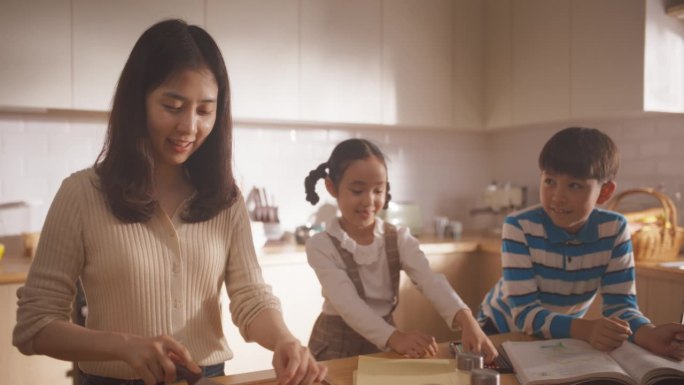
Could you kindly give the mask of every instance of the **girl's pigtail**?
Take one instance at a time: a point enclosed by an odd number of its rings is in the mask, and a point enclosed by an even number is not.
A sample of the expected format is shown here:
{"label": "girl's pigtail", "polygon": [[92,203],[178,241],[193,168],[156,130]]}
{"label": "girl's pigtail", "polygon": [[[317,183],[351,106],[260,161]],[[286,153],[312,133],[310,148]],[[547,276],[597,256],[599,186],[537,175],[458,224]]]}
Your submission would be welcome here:
{"label": "girl's pigtail", "polygon": [[321,164],[315,169],[311,171],[304,181],[305,185],[306,199],[309,202],[313,205],[319,202],[319,197],[315,190],[316,182],[317,184],[318,179],[324,178],[328,176],[326,169],[328,167],[328,163],[326,162]]}
{"label": "girl's pigtail", "polygon": [[390,184],[391,183],[387,182],[386,187],[386,196],[385,203],[383,207],[383,209],[387,209],[388,207],[388,205],[391,199],[390,188]]}

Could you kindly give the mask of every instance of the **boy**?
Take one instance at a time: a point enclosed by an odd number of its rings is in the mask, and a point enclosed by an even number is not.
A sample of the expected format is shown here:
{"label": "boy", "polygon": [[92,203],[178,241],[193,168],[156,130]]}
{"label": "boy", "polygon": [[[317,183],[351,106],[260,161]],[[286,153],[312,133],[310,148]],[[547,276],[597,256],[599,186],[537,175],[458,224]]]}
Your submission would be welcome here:
{"label": "boy", "polygon": [[[657,354],[684,360],[684,325],[674,323],[655,326],[639,311],[636,296],[634,262],[629,232],[625,218],[621,214],[594,208],[609,200],[617,187],[614,181],[619,165],[618,151],[612,140],[597,129],[570,127],[558,132],[546,143],[539,156],[541,204],[508,215],[503,226],[502,262],[503,276],[485,297],[477,318],[485,332],[490,334],[520,331],[543,338],[575,338],[585,340],[599,350],[608,351],[620,346],[627,339]],[[583,317],[600,288],[603,318],[588,320]]]}

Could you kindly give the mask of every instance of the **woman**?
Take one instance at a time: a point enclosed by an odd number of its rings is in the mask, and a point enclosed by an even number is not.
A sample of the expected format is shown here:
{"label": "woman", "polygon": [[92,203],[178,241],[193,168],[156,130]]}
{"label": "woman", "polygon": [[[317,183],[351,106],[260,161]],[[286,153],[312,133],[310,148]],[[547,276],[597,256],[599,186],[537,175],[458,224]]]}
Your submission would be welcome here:
{"label": "woman", "polygon": [[[282,321],[278,301],[264,282],[255,256],[245,204],[233,178],[231,159],[231,121],[228,77],[222,56],[214,40],[201,28],[176,19],[156,23],[140,36],[123,70],[115,93],[105,145],[94,166],[65,178],[51,206],[41,236],[41,240],[25,286],[18,290],[19,306],[13,342],[24,354],[44,354],[63,360],[79,361],[85,384],[152,384],[177,380],[177,366],[209,376],[223,375],[223,363],[233,356],[221,328],[219,293],[224,281],[229,295],[232,318],[244,337],[274,351],[273,366],[282,384],[307,384],[322,380],[327,372],[292,335]],[[89,304],[86,327],[77,326],[68,320],[79,276]]]}

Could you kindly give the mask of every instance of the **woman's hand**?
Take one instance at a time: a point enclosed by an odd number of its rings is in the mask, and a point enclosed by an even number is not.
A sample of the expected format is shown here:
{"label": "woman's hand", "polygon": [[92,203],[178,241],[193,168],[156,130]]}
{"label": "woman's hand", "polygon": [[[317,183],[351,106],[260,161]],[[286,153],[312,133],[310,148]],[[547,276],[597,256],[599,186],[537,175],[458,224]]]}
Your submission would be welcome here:
{"label": "woman's hand", "polygon": [[491,363],[499,355],[494,345],[482,330],[469,309],[464,309],[458,312],[457,312],[452,323],[452,326],[460,326],[462,333],[461,341],[464,351],[478,353],[483,354],[485,363]]}
{"label": "woman's hand", "polygon": [[117,355],[130,366],[145,383],[147,385],[153,385],[160,382],[172,382],[176,380],[176,364],[181,365],[185,367],[192,372],[200,374],[201,370],[193,360],[188,350],[176,340],[169,336],[163,335],[155,337],[145,337],[129,335],[123,335],[123,343],[118,347]]}
{"label": "woman's hand", "polygon": [[618,318],[603,318],[588,320],[579,318],[572,321],[571,328],[571,337],[581,339],[589,343],[595,348],[602,351],[610,351],[620,346],[623,342],[627,340],[632,333],[628,323]]}
{"label": "woman's hand", "polygon": [[657,326],[650,324],[641,326],[637,331],[634,338],[635,343],[652,352],[659,355],[675,359],[680,361],[684,360],[684,324],[669,323]]}
{"label": "woman's hand", "polygon": [[186,348],[171,337],[163,335],[155,337],[146,337],[122,333],[91,330],[67,321],[55,320],[43,328],[34,338],[34,346],[37,353],[68,361],[124,361],[135,371],[136,375],[149,385],[165,381],[176,381],[176,364],[182,365],[192,372],[200,373],[200,369],[194,361]]}
{"label": "woman's hand", "polygon": [[387,344],[391,349],[398,353],[411,358],[433,357],[437,354],[438,348],[435,338],[416,330],[408,332],[403,332],[396,329],[389,337]]}
{"label": "woman's hand", "polygon": [[303,346],[295,339],[288,339],[277,343],[274,349],[273,361],[272,362],[279,384],[284,385],[309,385],[315,382],[320,382],[325,378],[328,369],[324,365],[317,363],[307,347]]}
{"label": "woman's hand", "polygon": [[270,308],[266,308],[258,313],[258,314],[247,327],[247,337],[257,342],[262,346],[274,352],[272,363],[276,373],[279,384],[284,385],[309,385],[315,381],[319,382],[323,380],[327,373],[327,367],[317,363],[307,347],[302,346],[298,340],[290,333],[283,321],[280,311]]}

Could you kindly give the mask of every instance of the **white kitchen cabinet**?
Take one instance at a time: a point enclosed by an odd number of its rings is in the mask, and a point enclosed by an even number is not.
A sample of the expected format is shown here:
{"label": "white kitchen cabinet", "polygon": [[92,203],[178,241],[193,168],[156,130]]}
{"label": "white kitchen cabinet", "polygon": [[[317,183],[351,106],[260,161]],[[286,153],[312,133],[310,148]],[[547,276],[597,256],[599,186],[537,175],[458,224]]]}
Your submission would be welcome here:
{"label": "white kitchen cabinet", "polygon": [[459,128],[474,128],[482,126],[483,94],[481,84],[483,79],[481,46],[482,8],[477,0],[433,0],[418,2],[410,0],[375,1],[301,1],[301,47],[300,98],[302,120],[379,124],[394,126]]}
{"label": "white kitchen cabinet", "polygon": [[572,25],[571,48],[570,46],[572,71],[570,91],[570,103],[572,117],[586,117],[639,110],[643,108],[643,74],[644,66],[643,53],[644,29],[639,26],[643,26],[644,0],[573,0],[571,13]]}
{"label": "white kitchen cabinet", "polygon": [[207,28],[219,45],[227,65],[231,86],[232,106],[233,116],[238,119],[243,118],[286,120],[299,120],[299,8],[297,0],[263,0],[259,1],[247,0],[207,0]]}
{"label": "white kitchen cabinet", "polygon": [[71,108],[71,20],[69,0],[38,0],[34,1],[12,0],[2,0],[0,4],[0,65],[0,106],[7,107],[40,108]]}
{"label": "white kitchen cabinet", "polygon": [[[425,253],[433,271],[444,274],[450,284],[475,315],[477,314],[481,302],[485,295],[498,280],[502,274],[500,254],[488,252],[483,249],[470,252]],[[406,274],[402,271],[401,278],[399,303],[394,314],[395,323],[400,330],[419,330],[434,336],[438,342],[443,342],[458,338],[460,332],[452,331],[430,301],[415,287]]]}
{"label": "white kitchen cabinet", "polygon": [[181,18],[192,24],[203,25],[204,11],[204,3],[181,0],[151,0],[142,2],[133,0],[107,1],[73,0],[73,107],[77,109],[106,111],[111,109],[112,98],[121,72],[136,41],[145,30],[156,22],[169,18]]}
{"label": "white kitchen cabinet", "polygon": [[6,384],[23,385],[45,384],[64,385],[72,385],[72,377],[67,377],[67,373],[72,369],[73,364],[67,361],[63,361],[42,355],[25,356],[12,345],[12,334],[16,321],[17,301],[16,290],[24,284],[0,284],[0,304],[2,304],[4,315],[0,319],[0,373],[2,373],[2,382]]}
{"label": "white kitchen cabinet", "polygon": [[641,310],[654,324],[658,325],[666,323],[680,323],[682,312],[684,312],[684,280],[681,272],[675,269],[667,270],[663,268],[651,268],[637,265],[636,269],[638,302]]}
{"label": "white kitchen cabinet", "polygon": [[[455,112],[453,78],[454,60],[465,59],[453,55],[452,17],[456,3],[448,0],[433,0],[418,2],[411,0],[394,0],[383,2],[382,35],[382,85],[383,123],[388,125],[437,126],[447,127],[452,125]],[[463,100],[463,104],[467,105],[470,100]],[[466,81],[475,77],[463,77]]]}
{"label": "white kitchen cabinet", "polygon": [[413,0],[392,0],[383,2],[382,65],[382,84],[383,124],[416,127],[433,127],[463,129],[474,129],[483,127],[484,89],[484,51],[483,36],[484,8],[481,0],[431,0],[418,2]]}
{"label": "white kitchen cabinet", "polygon": [[488,0],[485,5],[485,23],[486,61],[485,92],[486,96],[485,119],[487,128],[562,120],[570,118],[589,118],[622,116],[626,113],[661,112],[684,112],[684,75],[681,70],[684,66],[684,24],[665,14],[665,2],[658,0],[560,0],[555,1],[533,0]]}
{"label": "white kitchen cabinet", "polygon": [[[305,253],[301,252],[290,261],[280,264],[275,261],[267,263],[261,262],[262,272],[265,282],[271,285],[275,295],[280,299],[285,323],[296,338],[303,344],[307,344],[314,323],[322,308],[323,301],[320,284],[313,270],[307,263]],[[254,342],[250,343],[245,342],[230,318],[227,298],[224,293],[222,300],[224,330],[230,347],[234,354],[234,358],[226,362],[226,374],[242,373],[251,371],[271,369],[273,353]],[[289,259],[285,254],[271,257]]]}
{"label": "white kitchen cabinet", "polygon": [[483,82],[485,91],[485,123],[487,127],[500,127],[566,118],[570,117],[570,18],[571,0],[546,1],[542,0],[486,0],[485,5],[485,81]]}
{"label": "white kitchen cabinet", "polygon": [[484,115],[485,127],[498,127],[512,124],[512,73],[511,69],[512,47],[512,38],[511,33],[512,25],[511,10],[512,6],[510,0],[486,0],[484,4],[485,22],[484,47],[485,45],[484,60],[485,64],[484,89],[485,98]]}
{"label": "white kitchen cabinet", "polygon": [[300,86],[301,120],[314,121],[381,124],[382,106],[381,102],[382,32],[382,0],[321,1],[317,0],[301,0],[300,5],[300,50]]}
{"label": "white kitchen cabinet", "polygon": [[[485,95],[484,82],[485,78],[484,61],[484,5],[482,0],[459,0],[453,1],[452,20],[452,81],[453,97],[451,102],[452,116],[452,127],[471,129],[484,127],[484,111]],[[432,95],[433,98],[440,95]]]}
{"label": "white kitchen cabinet", "polygon": [[146,28],[165,18],[182,18],[191,23],[205,26],[222,49],[231,79],[233,116],[237,119],[251,120],[347,123],[411,127],[476,128],[483,126],[483,72],[482,37],[483,9],[479,0],[429,0],[422,2],[411,0],[332,0],[328,1],[308,0],[209,0],[202,2],[152,0],[143,2],[134,1],[42,0],[37,2],[8,1],[0,4],[1,49],[11,54],[0,57],[0,78],[6,86],[0,93],[0,107],[29,107],[108,111],[121,72],[135,42]]}
{"label": "white kitchen cabinet", "polygon": [[570,0],[514,0],[512,4],[512,114],[513,124],[520,124],[569,117],[570,46]]}

